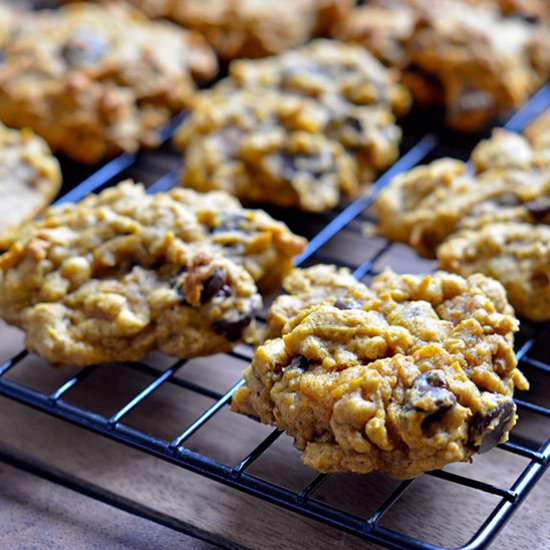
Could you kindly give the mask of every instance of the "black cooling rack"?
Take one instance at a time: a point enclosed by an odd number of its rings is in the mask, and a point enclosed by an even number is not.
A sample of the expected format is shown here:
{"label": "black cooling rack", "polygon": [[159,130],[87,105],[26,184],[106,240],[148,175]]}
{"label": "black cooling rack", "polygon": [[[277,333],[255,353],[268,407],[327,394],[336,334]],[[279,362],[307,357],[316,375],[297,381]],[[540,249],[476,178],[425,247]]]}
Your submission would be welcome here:
{"label": "black cooling rack", "polygon": [[[224,394],[174,375],[187,363],[180,359],[165,369],[145,362],[121,364],[118,368],[131,369],[148,377],[149,384],[109,418],[69,403],[64,398],[77,387],[85,386],[87,378],[102,365],[84,368],[50,393],[44,393],[4,376],[19,366],[29,353],[23,350],[0,366],[0,395],[200,475],[294,512],[388,548],[436,550],[442,548],[381,524],[382,517],[398,503],[412,481],[401,482],[383,503],[367,517],[359,517],[316,498],[316,491],[331,477],[321,473],[310,483],[296,491],[263,479],[250,473],[250,468],[282,434],[275,430],[236,464],[224,463],[186,447],[186,442],[230,403],[233,392],[244,383],[240,379]],[[500,448],[526,459],[524,468],[511,485],[502,487],[444,470],[425,474],[471,490],[473,499],[476,491],[494,495],[499,501],[462,549],[484,548],[491,542],[543,474],[550,463],[550,409],[531,400],[529,392],[525,399],[516,399],[517,407],[545,421],[543,442],[515,435]],[[368,219],[366,212],[377,194],[394,176],[429,158],[440,156],[445,149],[445,133],[435,132],[410,142],[397,162],[379,178],[369,193],[336,212],[318,219],[323,227],[311,240],[296,264],[324,261],[343,263],[327,256],[322,248],[354,221]],[[170,441],[155,437],[124,423],[126,416],[166,383],[209,398],[214,402]],[[190,529],[179,520],[48,465],[6,450],[0,450],[0,460],[115,507],[183,532]],[[542,357],[536,350],[544,347],[543,340],[548,338],[548,326],[523,322],[516,353],[521,367],[548,377],[550,373],[550,354]],[[79,200],[88,193],[112,184],[129,167],[136,163],[139,155],[123,154],[98,169],[60,198],[57,203]],[[507,129],[520,131],[528,121],[550,105],[550,84],[533,96],[529,102],[508,121]],[[358,265],[347,264],[359,279],[372,275],[395,244],[381,241],[381,245]],[[147,187],[150,193],[170,188],[177,180],[177,171],[172,169]],[[251,350],[244,348],[227,355],[246,364],[250,361]],[[420,113],[412,122],[415,129],[429,127]],[[178,116],[165,130],[163,137],[168,141],[179,120]]]}

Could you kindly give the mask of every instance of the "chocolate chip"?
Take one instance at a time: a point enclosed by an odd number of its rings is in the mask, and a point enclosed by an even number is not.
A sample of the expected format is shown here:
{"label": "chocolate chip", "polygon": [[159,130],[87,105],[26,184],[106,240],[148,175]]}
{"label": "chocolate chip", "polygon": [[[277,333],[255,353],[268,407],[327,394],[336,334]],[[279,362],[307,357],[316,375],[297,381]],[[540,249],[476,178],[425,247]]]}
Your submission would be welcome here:
{"label": "chocolate chip", "polygon": [[358,132],[362,132],[363,131],[363,127],[361,122],[358,118],[351,116],[346,116],[344,120],[344,124],[350,127]]}
{"label": "chocolate chip", "polygon": [[500,403],[495,407],[485,416],[477,415],[474,417],[470,425],[470,440],[480,453],[484,453],[495,447],[500,441],[502,437],[511,426],[511,422],[514,416],[515,410],[515,405],[511,399],[506,399]]}
{"label": "chocolate chip", "polygon": [[298,170],[297,163],[297,159],[295,155],[292,155],[286,152],[281,153],[282,173],[283,177],[292,178]]}
{"label": "chocolate chip", "polygon": [[[456,398],[454,394],[448,390],[446,381],[442,372],[435,370],[431,370],[423,373],[414,380],[409,396],[409,405],[419,412],[425,412],[431,415],[441,411],[445,411],[452,407],[456,404]],[[427,395],[430,399],[426,400]]]}
{"label": "chocolate chip", "polygon": [[281,177],[287,180],[291,181],[295,179],[297,173],[308,173],[315,179],[320,179],[327,171],[323,164],[323,160],[321,155],[312,156],[304,155],[293,155],[287,152],[283,152],[280,154],[282,167],[281,172]]}
{"label": "chocolate chip", "polygon": [[550,212],[550,197],[546,196],[541,196],[534,200],[529,202],[525,203],[525,207],[530,214],[531,214],[535,221],[542,221]]}
{"label": "chocolate chip", "polygon": [[61,51],[61,55],[69,66],[76,67],[91,65],[96,63],[106,54],[108,47],[108,43],[106,39],[88,30],[82,29],[78,31],[66,42]]}
{"label": "chocolate chip", "polygon": [[519,199],[517,195],[511,192],[507,192],[497,196],[493,199],[495,204],[501,206],[516,206],[520,203]]}
{"label": "chocolate chip", "polygon": [[226,286],[226,277],[224,271],[220,268],[216,268],[212,275],[204,282],[200,298],[201,304],[204,304],[208,302],[218,294]]}
{"label": "chocolate chip", "polygon": [[288,367],[288,368],[301,370],[305,370],[309,367],[310,363],[309,359],[302,355],[298,355],[293,357]]}
{"label": "chocolate chip", "polygon": [[361,308],[361,304],[357,301],[352,299],[339,298],[334,302],[334,307],[341,310],[359,309]]}
{"label": "chocolate chip", "polygon": [[247,314],[233,321],[223,320],[215,321],[211,326],[216,333],[224,335],[230,342],[236,341],[240,339],[244,330],[251,322],[253,317],[252,314]]}
{"label": "chocolate chip", "polygon": [[211,232],[215,234],[216,233],[231,232],[236,231],[241,229],[241,224],[244,219],[245,221],[245,216],[241,214],[230,214],[222,217],[221,221],[217,226],[212,228]]}

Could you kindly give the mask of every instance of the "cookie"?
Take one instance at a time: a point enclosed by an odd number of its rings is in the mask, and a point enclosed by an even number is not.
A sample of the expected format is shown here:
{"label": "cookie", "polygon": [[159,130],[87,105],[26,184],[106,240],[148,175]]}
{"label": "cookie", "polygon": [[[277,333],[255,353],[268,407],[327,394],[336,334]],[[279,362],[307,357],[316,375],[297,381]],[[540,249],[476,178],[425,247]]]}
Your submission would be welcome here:
{"label": "cookie", "polygon": [[394,112],[402,113],[408,106],[408,95],[396,82],[394,76],[360,48],[329,41],[319,41],[280,56],[258,61],[241,61],[230,64],[230,77],[194,100],[191,115],[184,121],[174,140],[184,154],[183,184],[199,190],[223,189],[245,201],[276,204],[285,207],[297,207],[307,211],[319,212],[332,208],[348,197],[356,196],[384,168],[398,157],[401,132],[395,122]]}
{"label": "cookie", "polygon": [[254,313],[262,305],[256,283],[265,289],[280,282],[276,279],[290,269],[292,256],[303,248],[304,241],[262,212],[244,210],[235,199],[222,193],[200,194],[182,189],[147,196],[142,186],[124,182],[75,204],[68,204],[48,209],[41,220],[28,226],[8,252],[0,257],[0,314],[4,320],[25,330],[27,348],[55,364],[89,364],[137,360],[152,348],[184,358],[230,350],[237,341],[248,340],[254,336]]}
{"label": "cookie", "polygon": [[357,166],[354,160],[339,143],[326,135],[332,122],[328,112],[312,100],[273,92],[236,90],[225,94],[217,91],[204,93],[194,104],[193,112],[184,122],[175,136],[175,143],[184,152],[184,165],[181,177],[184,185],[200,191],[223,190],[249,203],[270,203],[285,207],[297,207],[306,211],[321,212],[336,206],[342,198],[356,195],[359,188]]}
{"label": "cookie", "polygon": [[[464,230],[453,235],[438,248],[437,255],[440,267],[466,276],[479,272],[495,278],[500,281],[506,290],[509,299],[518,314],[531,320],[538,321],[548,320],[550,311],[550,225],[533,225],[515,222],[507,223],[491,223],[475,230]],[[547,207],[550,212],[550,202]]]}
{"label": "cookie", "polygon": [[16,236],[21,226],[39,214],[53,199],[57,194],[61,186],[61,172],[58,162],[52,155],[46,143],[26,128],[20,131],[9,129],[0,124],[0,250],[7,248]]}
{"label": "cookie", "polygon": [[172,1],[140,0],[130,0],[137,6],[153,17],[165,17],[203,34],[215,49],[219,56],[226,60],[244,57],[253,58],[276,54],[303,43],[315,36],[326,35],[330,30],[351,9],[352,0],[176,0]]}
{"label": "cookie", "polygon": [[512,397],[515,388],[526,389],[529,385],[516,366],[512,337],[518,326],[501,284],[480,274],[466,278],[441,272],[428,276],[398,275],[388,271],[375,279],[372,289],[376,296],[360,307],[345,310],[326,304],[306,308],[284,326],[282,337],[269,340],[257,349],[251,366],[244,371],[245,385],[234,393],[232,408],[285,431],[293,438],[305,464],[322,472],[364,472],[381,471],[399,479],[410,478],[456,461],[469,461],[476,452],[485,452],[505,440],[516,421],[516,409]]}
{"label": "cookie", "polygon": [[457,0],[442,0],[435,3],[428,0],[397,0],[391,3],[381,2],[359,7],[348,15],[348,23],[342,21],[336,34],[338,38],[362,44],[384,61],[403,70],[402,82],[410,88],[419,104],[431,107],[444,106],[448,125],[462,131],[479,130],[495,117],[502,117],[505,113],[522,105],[533,91],[544,83],[550,71],[550,32],[546,26],[535,21],[531,22],[517,17],[507,17],[493,6],[479,5]]}
{"label": "cookie", "polygon": [[45,139],[54,151],[64,153],[82,162],[92,163],[124,151],[134,151],[141,145],[156,145],[160,138],[159,131],[174,113],[180,110],[195,90],[193,77],[206,78],[213,76],[218,68],[214,55],[201,36],[165,22],[150,22],[136,12],[120,4],[103,6],[83,3],[71,5],[61,9],[32,12],[24,18],[4,50],[5,58],[0,68],[0,119],[9,126],[31,128]]}
{"label": "cookie", "polygon": [[277,297],[268,310],[267,319],[266,338],[274,338],[280,336],[286,323],[292,319],[299,313],[311,306],[315,306],[323,303],[333,305],[340,309],[351,309],[359,307],[369,299],[373,297],[373,293],[363,284],[355,279],[347,268],[338,268],[332,265],[319,264],[306,269],[296,268],[283,280],[283,288],[286,293]]}
{"label": "cookie", "polygon": [[436,249],[449,235],[461,228],[475,228],[491,222],[506,221],[519,221],[531,223],[540,223],[550,219],[544,208],[550,194],[550,151],[535,149],[521,136],[503,130],[494,132],[492,138],[482,142],[474,149],[471,159],[477,173],[472,173],[464,162],[451,159],[440,159],[428,165],[417,167],[397,177],[380,193],[373,205],[378,216],[380,233],[391,239],[408,243],[424,256],[433,257]]}

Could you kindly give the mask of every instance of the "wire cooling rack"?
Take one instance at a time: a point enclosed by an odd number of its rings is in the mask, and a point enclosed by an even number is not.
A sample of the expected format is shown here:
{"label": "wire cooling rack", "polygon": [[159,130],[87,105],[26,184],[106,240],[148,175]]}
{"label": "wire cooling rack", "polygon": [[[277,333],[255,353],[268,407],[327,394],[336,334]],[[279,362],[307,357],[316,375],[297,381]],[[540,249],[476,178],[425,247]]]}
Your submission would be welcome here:
{"label": "wire cooling rack", "polygon": [[[316,495],[331,476],[321,474],[296,491],[252,474],[250,469],[282,435],[275,429],[250,452],[245,454],[235,463],[229,464],[192,450],[186,444],[190,438],[206,427],[210,421],[230,404],[233,392],[244,383],[239,379],[225,394],[185,378],[185,360],[176,360],[165,369],[147,362],[126,363],[116,367],[141,373],[150,380],[146,387],[108,417],[68,402],[65,398],[77,388],[85,387],[90,375],[105,366],[86,367],[67,379],[52,392],[46,393],[10,379],[7,375],[18,368],[29,353],[23,350],[0,366],[0,395],[200,475],[294,512],[388,548],[436,550],[441,547],[382,524],[382,520],[401,500],[413,481],[400,482],[379,507],[365,518],[328,503]],[[472,500],[476,491],[495,496],[498,501],[461,549],[485,548],[491,542],[540,478],[550,463],[550,409],[532,400],[529,392],[525,398],[515,399],[519,410],[536,416],[544,424],[543,437],[523,437],[514,434],[500,449],[525,459],[525,465],[513,483],[503,487],[446,470],[430,472],[424,476],[460,486],[472,492]],[[315,219],[322,228],[310,240],[308,247],[296,261],[296,265],[324,261],[350,266],[358,280],[376,273],[397,244],[379,239],[379,246],[369,247],[370,253],[359,263],[341,261],[327,254],[326,245],[354,223],[370,221],[369,208],[378,192],[396,175],[427,159],[437,157],[445,150],[445,134],[435,132],[409,143],[399,160],[377,180],[369,193],[336,212]],[[165,384],[211,399],[212,403],[170,440],[152,436],[125,423],[126,417]],[[14,452],[0,449],[0,460],[110,505],[186,533],[189,528],[177,519],[48,465]],[[543,324],[522,323],[516,354],[522,368],[546,377],[546,385],[550,379],[550,356],[539,353],[549,329]],[[112,183],[138,161],[138,155],[123,154],[98,169],[60,198],[57,203],[75,201]],[[509,130],[520,131],[526,123],[550,104],[550,85],[539,91],[506,125]],[[147,187],[150,193],[170,188],[177,181],[177,170],[170,170]],[[250,362],[251,350],[243,347],[227,355],[245,365]],[[169,139],[181,118],[177,116],[163,133],[164,141]],[[424,123],[421,118],[414,121],[416,129]]]}

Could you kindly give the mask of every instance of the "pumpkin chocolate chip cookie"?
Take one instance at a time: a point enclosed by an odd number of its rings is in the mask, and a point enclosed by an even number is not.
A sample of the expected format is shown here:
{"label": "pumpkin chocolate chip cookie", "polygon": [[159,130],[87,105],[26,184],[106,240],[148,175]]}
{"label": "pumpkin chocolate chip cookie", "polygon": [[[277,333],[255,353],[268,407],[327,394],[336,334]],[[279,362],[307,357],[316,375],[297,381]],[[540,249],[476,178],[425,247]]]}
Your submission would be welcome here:
{"label": "pumpkin chocolate chip cookie", "polygon": [[[550,225],[533,225],[518,222],[488,223],[475,230],[463,230],[453,235],[439,247],[437,254],[440,266],[444,269],[459,273],[465,276],[478,272],[483,273],[500,281],[506,289],[509,299],[518,314],[536,321],[548,320],[550,313]],[[545,213],[550,213],[550,201],[546,201]]]}
{"label": "pumpkin chocolate chip cookie", "polygon": [[550,72],[550,59],[547,53],[550,45],[550,32],[545,24],[516,17],[508,17],[493,6],[479,5],[461,0],[398,0],[387,2],[376,0],[352,11],[335,32],[335,36],[343,40],[361,44],[385,62],[402,70],[402,82],[410,88],[419,104],[445,107],[448,125],[463,131],[477,130],[485,125],[493,118],[502,116],[509,110],[518,108],[530,94],[545,82]]}
{"label": "pumpkin chocolate chip cookie", "polygon": [[391,239],[405,242],[415,247],[420,254],[433,257],[437,248],[450,234],[462,228],[474,228],[493,222],[516,221],[532,223],[540,223],[550,219],[543,207],[550,195],[550,155],[548,150],[533,148],[523,136],[497,129],[489,140],[482,141],[474,150],[471,156],[471,162],[477,172],[472,172],[464,162],[451,159],[441,159],[424,166],[417,167],[391,181],[376,199],[374,206],[378,216],[380,233]]}
{"label": "pumpkin chocolate chip cookie", "polygon": [[165,17],[203,34],[222,59],[230,60],[241,57],[260,57],[276,54],[301,44],[315,36],[326,35],[335,24],[342,19],[352,6],[352,0],[169,0],[131,0],[131,2],[152,17]]}
{"label": "pumpkin chocolate chip cookie", "polygon": [[16,236],[23,223],[29,221],[42,211],[52,200],[59,191],[61,184],[61,173],[58,162],[52,155],[46,143],[26,128],[20,131],[8,129],[0,123],[0,250],[7,248]]}
{"label": "pumpkin chocolate chip cookie", "polygon": [[392,181],[377,199],[375,206],[379,219],[379,232],[392,239],[406,242],[416,248],[421,255],[437,256],[442,268],[466,276],[478,271],[499,280],[505,288],[512,304],[522,316],[538,321],[550,319],[550,273],[547,268],[550,240],[550,152],[544,138],[544,132],[533,132],[531,144],[522,136],[497,129],[489,140],[482,141],[471,154],[472,171],[461,161],[444,159],[416,168]]}
{"label": "pumpkin chocolate chip cookie", "polygon": [[254,334],[254,313],[262,305],[256,283],[268,287],[279,283],[278,279],[290,268],[292,257],[303,248],[304,242],[264,213],[244,210],[235,199],[221,193],[201,194],[181,189],[155,195],[146,195],[142,186],[127,182],[76,203],[47,209],[42,220],[27,227],[20,237],[0,259],[0,315],[8,322],[26,331],[26,347],[55,364],[89,365],[100,362],[137,360],[153,348],[183,358],[230,350],[236,341],[250,339]]}
{"label": "pumpkin chocolate chip cookie", "polygon": [[298,207],[307,211],[324,211],[337,205],[343,197],[350,196],[358,192],[357,165],[341,144],[325,135],[332,122],[328,111],[310,99],[272,92],[235,90],[224,94],[218,91],[204,93],[194,104],[193,112],[178,131],[175,140],[186,156],[181,178],[184,185],[200,191],[223,190],[247,202],[270,203],[285,207]]}
{"label": "pumpkin chocolate chip cookie", "polygon": [[316,212],[333,208],[344,198],[358,194],[363,185],[371,182],[377,173],[397,159],[401,132],[395,123],[394,113],[402,113],[409,107],[408,94],[395,81],[394,75],[360,48],[331,41],[319,40],[301,48],[279,56],[258,61],[239,61],[231,64],[230,77],[195,99],[191,113],[176,135],[176,143],[185,155],[182,184],[202,191],[214,189],[225,190],[246,201],[271,203]]}
{"label": "pumpkin chocolate chip cookie", "polygon": [[349,471],[363,473],[379,470],[397,478],[410,478],[456,461],[468,461],[476,452],[485,452],[506,439],[516,420],[516,409],[512,399],[514,388],[526,389],[528,384],[516,365],[512,342],[518,323],[499,283],[480,274],[466,278],[442,272],[429,276],[398,275],[389,271],[376,278],[372,286],[375,296],[360,306],[345,310],[326,303],[306,308],[285,324],[282,337],[269,340],[257,349],[252,364],[244,373],[246,384],[235,393],[232,404],[233,410],[256,417],[285,431],[293,438],[305,464],[323,472]]}
{"label": "pumpkin chocolate chip cookie", "polygon": [[4,48],[4,59],[0,67],[0,120],[12,127],[30,127],[47,141],[52,149],[84,162],[94,162],[123,151],[134,151],[141,145],[153,145],[159,142],[159,131],[173,113],[179,111],[195,90],[193,77],[206,78],[213,76],[217,68],[215,56],[201,36],[165,22],[150,22],[135,11],[121,4],[98,5],[81,3],[54,10],[32,12],[25,16]]}

